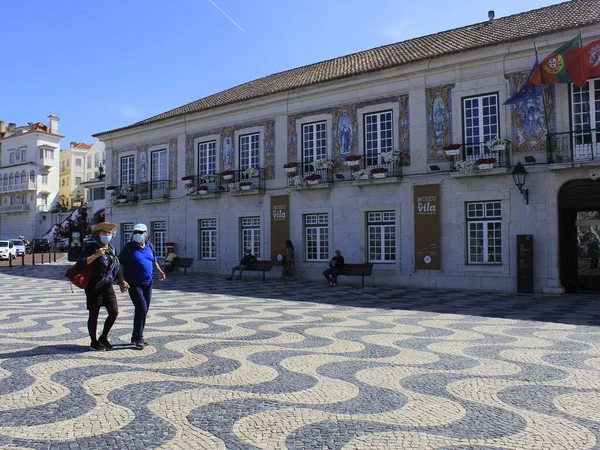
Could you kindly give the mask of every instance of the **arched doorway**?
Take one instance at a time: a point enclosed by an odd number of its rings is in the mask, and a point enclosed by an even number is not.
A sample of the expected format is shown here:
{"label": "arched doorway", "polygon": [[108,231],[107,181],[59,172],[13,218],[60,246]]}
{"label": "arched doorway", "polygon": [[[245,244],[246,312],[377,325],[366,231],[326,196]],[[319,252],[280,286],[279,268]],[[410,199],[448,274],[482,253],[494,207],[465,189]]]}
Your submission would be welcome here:
{"label": "arched doorway", "polygon": [[600,181],[594,181],[590,179],[571,180],[564,184],[560,190],[558,199],[559,219],[558,229],[559,235],[559,248],[560,276],[562,284],[567,292],[600,291],[600,268],[596,268],[593,260],[594,250],[594,240],[600,240]]}

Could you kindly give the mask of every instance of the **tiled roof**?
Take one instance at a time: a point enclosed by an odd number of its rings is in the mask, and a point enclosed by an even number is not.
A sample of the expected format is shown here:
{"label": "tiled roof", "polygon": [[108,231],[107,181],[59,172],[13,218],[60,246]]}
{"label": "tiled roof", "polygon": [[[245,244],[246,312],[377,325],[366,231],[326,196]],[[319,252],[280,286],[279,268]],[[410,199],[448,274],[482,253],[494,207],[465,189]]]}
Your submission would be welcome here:
{"label": "tiled roof", "polygon": [[91,147],[91,146],[82,142],[74,146],[73,148],[80,149],[90,149]]}
{"label": "tiled roof", "polygon": [[573,0],[543,8],[492,20],[376,48],[267,76],[223,91],[128,126],[104,132],[118,131],[154,123],[184,115],[299,88],[399,66],[423,60],[518,40],[529,39],[554,32],[572,29],[600,22],[600,0]]}

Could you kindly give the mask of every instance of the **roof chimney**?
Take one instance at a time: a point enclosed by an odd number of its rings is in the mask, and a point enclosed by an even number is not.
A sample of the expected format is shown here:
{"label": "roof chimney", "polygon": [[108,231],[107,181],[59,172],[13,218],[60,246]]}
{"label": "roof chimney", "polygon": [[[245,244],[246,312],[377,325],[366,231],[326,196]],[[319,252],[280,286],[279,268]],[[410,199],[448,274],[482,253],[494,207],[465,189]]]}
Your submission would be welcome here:
{"label": "roof chimney", "polygon": [[52,114],[48,116],[49,120],[49,133],[54,134],[58,134],[58,123],[60,119],[55,115]]}
{"label": "roof chimney", "polygon": [[488,11],[488,16],[489,22],[492,22],[494,20],[495,16],[495,12],[493,10],[489,10],[491,11]]}
{"label": "roof chimney", "polygon": [[2,135],[3,136],[6,132],[6,128],[5,121],[1,120],[0,120],[0,135]]}
{"label": "roof chimney", "polygon": [[72,148],[77,146],[79,144],[75,141],[71,141],[70,143],[70,147]]}

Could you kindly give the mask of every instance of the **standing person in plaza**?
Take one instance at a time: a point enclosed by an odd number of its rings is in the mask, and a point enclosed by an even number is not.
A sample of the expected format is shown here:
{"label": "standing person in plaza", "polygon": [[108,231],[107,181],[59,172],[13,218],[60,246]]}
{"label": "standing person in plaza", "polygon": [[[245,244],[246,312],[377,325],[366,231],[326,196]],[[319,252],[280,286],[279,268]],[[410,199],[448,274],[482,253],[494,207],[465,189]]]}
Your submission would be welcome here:
{"label": "standing person in plaza", "polygon": [[[113,287],[113,283],[119,271],[119,261],[116,256],[115,251],[111,243],[113,233],[117,226],[108,222],[102,222],[95,225],[92,231],[92,241],[87,243],[82,252],[82,256],[77,263],[83,267],[92,264],[92,274],[88,285],[85,289],[87,308],[89,312],[88,323],[88,330],[91,341],[90,347],[97,351],[109,350],[113,348],[108,339],[108,335],[118,315],[118,307],[117,298]],[[97,325],[100,309],[104,306],[109,314],[105,321],[102,333],[97,339]]]}
{"label": "standing person in plaza", "polygon": [[323,274],[328,282],[330,286],[337,286],[337,280],[340,269],[344,266],[344,258],[341,254],[341,250],[335,250],[335,256],[329,261],[329,265],[328,269],[323,272]]}
{"label": "standing person in plaza", "polygon": [[296,279],[295,268],[295,249],[290,239],[285,241],[283,259],[282,274],[281,279]]}
{"label": "standing person in plaza", "polygon": [[119,283],[121,292],[128,291],[135,309],[131,342],[138,349],[142,349],[149,343],[144,338],[144,331],[147,315],[152,298],[153,278],[154,269],[158,272],[159,280],[163,280],[167,277],[158,264],[156,256],[151,244],[147,240],[147,226],[142,223],[134,225],[133,234],[133,241],[126,244],[120,254],[121,268],[119,272]]}

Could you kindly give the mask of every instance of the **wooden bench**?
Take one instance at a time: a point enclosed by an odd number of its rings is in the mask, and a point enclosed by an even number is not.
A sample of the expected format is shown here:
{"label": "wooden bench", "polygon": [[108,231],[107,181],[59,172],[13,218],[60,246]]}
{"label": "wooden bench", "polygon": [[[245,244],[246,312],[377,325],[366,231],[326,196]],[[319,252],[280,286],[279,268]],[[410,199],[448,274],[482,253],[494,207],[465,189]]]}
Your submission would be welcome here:
{"label": "wooden bench", "polygon": [[187,273],[187,268],[191,267],[193,263],[193,258],[184,258],[178,257],[173,261],[172,268],[171,272],[172,271],[177,267],[184,268],[184,275],[188,274]]}
{"label": "wooden bench", "polygon": [[[263,281],[265,281],[265,272],[273,270],[272,269],[273,265],[272,261],[268,260],[258,260],[248,265],[245,271],[258,271],[263,273]],[[241,278],[241,272],[240,274],[240,280]]]}
{"label": "wooden bench", "polygon": [[373,263],[351,264],[345,263],[339,270],[338,275],[349,276],[362,276],[362,285],[364,288],[364,276],[372,276],[373,267]]}

